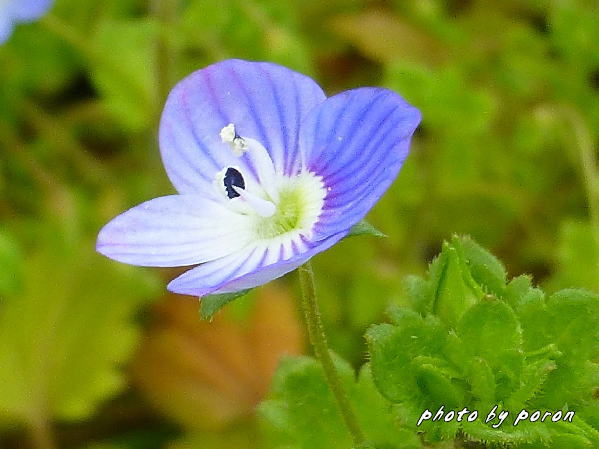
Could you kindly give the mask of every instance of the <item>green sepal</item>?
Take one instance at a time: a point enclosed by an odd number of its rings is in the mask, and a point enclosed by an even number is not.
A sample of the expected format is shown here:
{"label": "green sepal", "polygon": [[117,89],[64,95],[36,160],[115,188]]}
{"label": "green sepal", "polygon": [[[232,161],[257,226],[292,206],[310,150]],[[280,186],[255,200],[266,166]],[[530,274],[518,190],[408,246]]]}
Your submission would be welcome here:
{"label": "green sepal", "polygon": [[213,316],[223,307],[232,301],[249,293],[253,289],[246,289],[235,292],[203,296],[200,300],[200,317],[204,320],[212,320]]}
{"label": "green sepal", "polygon": [[380,238],[387,237],[387,235],[383,233],[379,230],[376,227],[366,220],[362,220],[351,227],[349,232],[346,237],[351,237],[355,236],[368,235]]}

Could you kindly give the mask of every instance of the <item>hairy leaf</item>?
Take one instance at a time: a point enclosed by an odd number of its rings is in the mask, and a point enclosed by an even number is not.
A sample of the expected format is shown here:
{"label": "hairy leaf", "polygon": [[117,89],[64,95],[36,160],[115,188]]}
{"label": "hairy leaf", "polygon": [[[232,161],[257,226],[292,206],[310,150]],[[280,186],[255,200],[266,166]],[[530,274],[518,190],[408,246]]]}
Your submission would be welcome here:
{"label": "hairy leaf", "polygon": [[[352,441],[343,421],[333,396],[325,380],[321,366],[315,359],[305,357],[284,360],[276,373],[270,398],[260,405],[260,411],[265,423],[265,427],[275,448],[316,449],[353,449]],[[338,357],[334,359],[342,383],[346,389],[354,411],[367,439],[366,447],[397,449],[419,449],[421,445],[417,436],[399,428],[399,424],[394,417],[392,406],[378,392],[373,383],[369,368],[365,365],[356,381],[352,368]]]}

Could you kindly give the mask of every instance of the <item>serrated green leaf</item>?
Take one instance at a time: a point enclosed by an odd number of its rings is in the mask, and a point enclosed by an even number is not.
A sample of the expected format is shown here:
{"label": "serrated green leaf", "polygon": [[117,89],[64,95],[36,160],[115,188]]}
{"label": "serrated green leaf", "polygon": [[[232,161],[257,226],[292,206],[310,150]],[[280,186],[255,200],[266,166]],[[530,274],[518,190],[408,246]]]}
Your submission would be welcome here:
{"label": "serrated green leaf", "polygon": [[0,416],[27,423],[40,419],[58,418],[68,420],[82,419],[90,415],[99,403],[119,391],[124,385],[123,375],[119,367],[127,360],[137,341],[138,332],[131,320],[141,305],[151,300],[158,290],[158,282],[141,269],[114,263],[103,258],[93,252],[91,242],[82,248],[74,249],[63,244],[46,243],[27,258],[23,281],[23,289],[3,302],[0,314]]}
{"label": "serrated green leaf", "polygon": [[421,315],[407,307],[403,307],[393,304],[388,308],[387,314],[391,322],[396,325],[402,327],[420,326],[423,321],[423,317]]}
{"label": "serrated green leaf", "polygon": [[584,290],[566,289],[556,293],[547,300],[547,312],[552,325],[553,341],[563,352],[570,356],[583,359],[588,359],[599,350],[599,342],[597,338],[596,331],[599,326],[599,295]]}
{"label": "serrated green leaf", "polygon": [[346,237],[351,237],[355,236],[368,235],[381,238],[387,236],[376,228],[372,224],[365,220],[361,220],[360,222],[351,227],[349,232]]}
{"label": "serrated green leaf", "polygon": [[397,326],[386,324],[372,326],[365,335],[369,347],[373,376],[379,391],[388,399],[393,402],[421,398],[422,394],[417,383],[418,364],[415,360],[420,356],[437,357],[441,355],[444,343],[445,333],[441,326],[432,318],[425,320],[417,314],[403,309],[397,309],[393,314],[393,319]]}
{"label": "serrated green leaf", "polygon": [[599,379],[599,366],[592,362],[599,352],[599,343],[596,332],[599,325],[599,296],[588,291],[569,289],[555,293],[547,301],[547,318],[545,322],[547,337],[548,341],[556,345],[562,356],[556,360],[558,368],[548,377],[542,399],[549,407],[562,407],[565,402],[571,404],[586,398],[590,397]]}
{"label": "serrated green leaf", "polygon": [[523,350],[528,353],[537,351],[548,346],[551,342],[550,331],[544,293],[540,290],[535,288],[530,288],[527,292],[514,299],[515,309],[520,322],[523,333]]}
{"label": "serrated green leaf", "polygon": [[416,311],[424,315],[432,312],[432,305],[433,299],[431,292],[430,284],[425,280],[420,277],[410,275],[405,278],[403,283],[409,303]]}
{"label": "serrated green leaf", "polygon": [[511,308],[503,301],[489,298],[484,300],[465,313],[458,326],[457,332],[464,344],[467,352],[474,357],[481,357],[488,363],[494,373],[496,386],[496,399],[501,399],[519,385],[519,378],[522,368],[523,359],[522,348],[522,333],[516,317]]}
{"label": "serrated green leaf", "polygon": [[[270,398],[259,406],[261,414],[266,420],[268,432],[276,447],[293,447],[299,449],[318,449],[351,448],[352,441],[339,412],[333,396],[326,382],[321,368],[317,361],[307,356],[284,360],[280,365],[274,377]],[[336,364],[342,383],[347,390],[353,382],[353,370],[344,362],[337,360]]]}
{"label": "serrated green leaf", "polygon": [[457,249],[448,243],[444,243],[442,252],[430,269],[430,277],[431,287],[434,293],[434,300],[432,309],[433,313],[450,326],[454,327],[465,312],[477,302],[482,296],[482,292],[472,279]]}
{"label": "serrated green leaf", "polygon": [[464,314],[457,328],[458,333],[470,353],[483,358],[489,362],[491,366],[496,366],[500,363],[503,351],[520,351],[522,342],[522,333],[517,319],[511,308],[504,301],[488,298],[476,305]]}
{"label": "serrated green leaf", "polygon": [[470,355],[466,350],[465,346],[454,330],[449,330],[444,336],[444,338],[441,351],[445,359],[455,367],[463,368],[467,365]]}
{"label": "serrated green leaf", "polygon": [[416,382],[424,396],[428,399],[427,404],[438,406],[445,405],[448,409],[457,408],[464,403],[464,390],[457,385],[453,383],[444,370],[432,364],[417,364],[415,369],[416,373],[415,376]]}
{"label": "serrated green leaf", "polygon": [[526,408],[527,404],[541,391],[547,378],[552,371],[556,369],[556,363],[552,360],[545,359],[526,364],[523,369],[520,381],[520,385],[510,396],[505,402],[506,408],[516,410]]}
{"label": "serrated green leaf", "polygon": [[486,360],[480,357],[474,357],[469,360],[469,363],[466,369],[466,375],[469,380],[470,390],[477,408],[475,409],[489,408],[489,411],[495,403],[495,390],[496,388],[495,377],[489,365]]}
{"label": "serrated green leaf", "polygon": [[421,448],[422,444],[416,434],[406,429],[401,428],[390,403],[380,394],[375,385],[370,365],[366,363],[360,371],[357,382],[351,392],[351,397],[357,418],[371,446],[377,448],[385,448],[410,449]]}
{"label": "serrated green leaf", "polygon": [[502,298],[506,285],[506,272],[502,263],[490,253],[480,246],[470,238],[454,236],[451,241],[452,245],[456,248],[465,262],[473,279],[488,292]]}
{"label": "serrated green leaf", "polygon": [[505,290],[505,299],[516,312],[522,304],[526,303],[532,289],[533,290],[531,277],[526,275],[522,275],[512,279],[508,284]]}
{"label": "serrated green leaf", "polygon": [[235,292],[221,294],[209,295],[205,296],[200,299],[200,318],[206,320],[211,320],[215,314],[223,307],[232,301],[249,293],[253,289],[246,289]]}
{"label": "serrated green leaf", "polygon": [[[409,295],[418,299],[409,303],[413,308],[392,307],[389,313],[391,323],[371,327],[366,335],[375,385],[385,397],[396,404],[402,420],[415,430],[424,433],[430,443],[449,441],[459,434],[465,436],[467,441],[482,441],[492,444],[528,448],[553,447],[554,441],[594,442],[595,428],[585,428],[567,423],[540,423],[522,422],[516,427],[512,426],[515,414],[523,408],[538,410],[576,409],[591,400],[599,380],[599,364],[593,362],[599,352],[596,330],[599,326],[599,296],[580,290],[563,290],[546,300],[543,291],[532,286],[530,278],[522,276],[507,284],[504,269],[478,247],[465,245],[454,239],[430,267],[429,282],[413,278]],[[448,285],[447,278],[453,279],[453,291],[447,292],[449,296],[465,286],[503,294],[503,300],[489,295],[475,301],[466,308],[454,330],[446,318],[441,323],[434,311],[423,306],[432,285]],[[471,423],[440,423],[426,422],[416,429],[415,424],[425,408],[433,409],[442,405],[448,408],[489,411],[497,403],[510,410],[512,421],[497,430],[479,420]],[[477,257],[466,257],[468,251],[473,251]],[[454,274],[447,272],[453,262]],[[483,282],[495,284],[491,289]]]}
{"label": "serrated green leaf", "polygon": [[[260,413],[265,421],[265,429],[268,433],[275,448],[314,449],[349,449],[353,447],[351,438],[342,419],[333,396],[325,380],[321,365],[315,360],[307,356],[284,360],[280,365],[275,376],[270,397],[260,405]],[[352,368],[344,361],[336,357],[335,364],[357,419],[366,437],[366,447],[397,449],[413,449],[422,447],[416,435],[399,428],[390,403],[385,400],[376,389],[368,365],[364,366],[356,381]]]}
{"label": "serrated green leaf", "polygon": [[[288,359],[282,363],[275,377],[271,399],[262,404],[260,408],[263,415],[277,432],[283,446],[291,445],[300,448],[333,448],[336,444],[340,447],[351,447],[351,438],[343,423],[332,395],[325,381],[321,368],[316,361],[308,358]],[[337,369],[341,368],[340,373],[346,388],[351,380],[351,369],[346,365],[340,367],[337,363]]]}

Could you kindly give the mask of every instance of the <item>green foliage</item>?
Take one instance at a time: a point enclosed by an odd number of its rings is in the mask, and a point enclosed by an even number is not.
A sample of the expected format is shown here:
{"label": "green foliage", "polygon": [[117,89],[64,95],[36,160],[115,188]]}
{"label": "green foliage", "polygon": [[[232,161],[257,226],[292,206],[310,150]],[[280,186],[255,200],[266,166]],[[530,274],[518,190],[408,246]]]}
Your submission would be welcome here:
{"label": "green foliage", "polygon": [[4,296],[0,313],[0,420],[15,421],[35,426],[53,417],[69,420],[79,420],[92,414],[100,402],[113,395],[123,387],[125,380],[119,366],[127,360],[138,338],[138,331],[132,320],[138,308],[155,294],[157,285],[154,278],[130,267],[113,265],[91,253],[64,243],[54,238],[48,240],[25,259],[27,270],[23,275],[22,288]]}
{"label": "green foliage", "polygon": [[[137,395],[118,396],[116,385],[132,379],[117,370],[134,346],[136,325],[125,325],[144,308],[142,272],[95,259],[93,241],[102,223],[141,201],[173,191],[161,166],[156,140],[158,118],[164,97],[175,82],[195,70],[227,57],[278,62],[312,76],[329,94],[364,85],[392,87],[423,112],[423,121],[399,178],[367,218],[389,236],[385,239],[348,239],[314,259],[317,285],[331,345],[356,367],[364,363],[364,331],[374,322],[382,322],[387,304],[393,304],[391,323],[370,329],[368,334],[406,347],[398,356],[390,345],[371,350],[389,359],[377,362],[398,371],[374,371],[387,383],[386,394],[394,401],[393,414],[406,441],[415,441],[412,427],[419,409],[404,405],[438,396],[486,409],[501,401],[507,407],[570,407],[577,411],[576,429],[561,424],[503,429],[475,428],[471,440],[537,440],[518,445],[525,448],[564,447],[596,447],[591,428],[599,428],[599,406],[588,397],[597,384],[594,297],[588,293],[557,290],[582,287],[599,294],[598,224],[592,217],[593,179],[597,179],[596,144],[599,133],[599,8],[596,0],[509,0],[490,4],[486,1],[258,0],[104,0],[56,0],[50,14],[37,22],[19,25],[0,51],[0,320],[10,312],[12,327],[0,329],[0,350],[33,367],[46,348],[69,359],[59,367],[66,380],[46,379],[52,388],[37,383],[27,398],[24,385],[34,382],[1,368],[2,420],[23,421],[3,404],[37,400],[48,421],[88,414],[101,400],[111,399],[104,414],[70,426],[54,426],[61,446],[86,447],[90,441],[71,441],[71,432],[92,441],[99,434],[106,446],[141,449],[156,446],[153,424],[142,423],[131,442],[118,436],[132,425],[121,407],[147,408]],[[237,433],[239,423],[224,430],[182,437],[178,443],[170,433],[161,439],[185,448],[256,446],[255,431]],[[407,274],[422,274],[441,240],[454,233],[469,234],[499,255],[512,272],[530,273],[545,291],[533,286],[528,276],[508,280],[501,264],[467,240],[453,239],[431,267],[427,278]],[[0,447],[25,446],[28,437],[18,429],[2,430]],[[454,438],[456,429],[444,424],[427,430],[426,439]],[[61,301],[67,304],[61,319],[69,326],[50,332],[48,322]],[[70,240],[68,251],[47,249],[50,234]],[[223,355],[230,341],[215,338],[214,351]],[[503,318],[510,333],[498,337],[496,352],[494,337]],[[54,230],[49,223],[58,216],[65,222],[65,229]],[[489,318],[488,328],[477,327],[476,319]],[[82,338],[64,337],[68,327]],[[483,340],[468,347],[463,339]],[[78,302],[74,295],[88,285]],[[162,284],[176,273],[165,272]],[[171,428],[167,419],[156,426]],[[20,352],[10,345],[18,339]],[[97,351],[98,364],[89,361]]]}
{"label": "green foliage", "polygon": [[208,52],[212,59],[223,59],[227,57],[235,57],[243,54],[246,59],[267,60],[283,64],[306,73],[312,73],[313,69],[306,45],[306,38],[299,33],[299,11],[284,3],[259,0],[248,2],[241,0],[225,0],[217,6],[210,0],[197,0],[189,3],[183,12],[181,32],[191,48],[199,49]]}
{"label": "green foliage", "polygon": [[[364,365],[356,381],[349,365],[337,359],[337,368],[360,424],[373,448],[423,447],[416,434],[423,432],[425,443],[441,445],[456,440],[484,443],[491,447],[507,445],[516,448],[559,447],[595,447],[599,442],[594,391],[599,380],[599,338],[599,296],[583,290],[562,290],[547,298],[525,275],[508,281],[505,269],[497,259],[469,238],[453,237],[433,262],[425,279],[411,277],[408,281],[408,306],[393,306],[388,312],[390,323],[373,325],[366,333],[370,362]],[[351,441],[317,361],[303,357],[286,360],[278,369],[270,398],[260,406],[271,441],[276,448],[351,448]],[[524,409],[528,414],[575,410],[573,422],[562,421],[522,420],[514,426],[516,417]],[[430,419],[442,408],[444,412],[477,411],[478,417],[472,421],[452,419],[448,421]],[[502,425],[496,417],[484,423],[492,409],[498,415],[503,411],[510,412]],[[418,426],[418,421],[426,409],[433,413]]]}
{"label": "green foliage", "polygon": [[106,106],[120,123],[135,131],[146,128],[154,118],[152,113],[157,111],[157,101],[154,90],[156,71],[152,44],[156,38],[158,29],[156,23],[149,19],[131,21],[103,21],[91,43],[98,50],[93,54],[94,60],[93,80],[106,101]]}
{"label": "green foliage", "polygon": [[[426,432],[426,438],[433,443],[465,435],[468,440],[525,447],[551,443],[556,447],[569,440],[574,447],[594,447],[599,441],[599,432],[588,424],[595,416],[582,410],[594,404],[593,391],[599,380],[599,366],[595,361],[599,353],[597,334],[599,311],[599,296],[582,290],[563,290],[546,299],[540,290],[532,287],[529,278],[520,277],[507,282],[504,268],[494,257],[469,239],[454,237],[431,266],[427,280],[411,281],[410,298],[415,308],[395,307],[390,312],[391,324],[374,325],[367,333],[373,375],[376,386],[387,399],[402,408],[408,428]],[[572,423],[536,422],[523,421],[513,427],[514,419],[522,409],[548,411],[575,410],[577,414]],[[466,409],[479,411],[482,417],[472,422],[425,420],[419,428],[416,424],[425,408],[434,414],[442,405],[446,411]],[[507,422],[496,429],[484,424],[484,417],[495,405],[510,412]],[[439,302],[443,300],[443,307],[425,306]]]}
{"label": "green foliage", "polygon": [[[284,360],[279,367],[274,380],[270,397],[259,408],[265,423],[268,437],[275,448],[313,449],[352,449],[352,441],[343,421],[331,392],[325,381],[324,374],[318,362],[308,356]],[[348,392],[351,403],[369,442],[365,447],[409,449],[422,448],[416,435],[399,428],[397,424],[397,418],[392,407],[375,388],[368,364],[363,367],[357,379],[352,368],[344,361],[337,358],[335,363],[343,385]]]}

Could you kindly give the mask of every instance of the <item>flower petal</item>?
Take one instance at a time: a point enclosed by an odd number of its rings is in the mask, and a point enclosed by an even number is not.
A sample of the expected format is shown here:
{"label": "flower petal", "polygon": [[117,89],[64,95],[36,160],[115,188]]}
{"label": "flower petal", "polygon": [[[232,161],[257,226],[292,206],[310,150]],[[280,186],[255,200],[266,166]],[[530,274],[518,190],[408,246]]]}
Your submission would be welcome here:
{"label": "flower petal", "polygon": [[[201,297],[209,294],[228,293],[255,287],[280,277],[300,266],[316,254],[327,249],[336,243],[348,233],[344,232],[334,235],[315,244],[305,241],[300,245],[295,244],[286,245],[290,242],[278,242],[267,245],[263,244],[234,253],[220,259],[200,265],[184,273],[169,283],[168,288],[171,292]],[[284,260],[284,256],[292,256]]]}
{"label": "flower petal", "polygon": [[235,213],[215,201],[194,196],[174,195],[154,199],[137,206],[118,216],[106,225],[99,233],[97,244],[97,251],[118,261],[135,265],[148,266],[179,266],[196,264],[227,256],[246,247],[251,240],[247,216]]}
{"label": "flower petal", "polygon": [[51,7],[53,3],[53,0],[12,0],[9,8],[15,20],[22,22],[34,21],[44,15]]}
{"label": "flower petal", "polygon": [[268,151],[279,174],[294,174],[299,168],[298,140],[299,124],[312,108],[324,101],[325,95],[317,84],[310,78],[288,69],[271,63],[260,63],[237,60],[226,60],[197,71],[179,83],[172,91],[165,106],[160,127],[160,147],[166,170],[173,184],[180,193],[194,193],[205,189],[219,170],[228,165],[236,165],[244,169],[252,168],[246,157],[236,158],[227,144],[220,140],[220,131],[231,122],[240,136],[252,138],[260,142]]}
{"label": "flower petal", "polygon": [[312,173],[322,176],[327,192],[322,212],[314,229],[314,239],[318,240],[350,228],[365,216],[395,179],[408,153],[411,137],[421,118],[420,112],[391,90],[376,88],[361,88],[344,92],[328,99],[310,113],[301,127],[300,148],[305,155],[306,167]]}
{"label": "flower petal", "polygon": [[8,40],[12,33],[14,26],[12,19],[3,11],[0,11],[0,44],[2,44]]}

